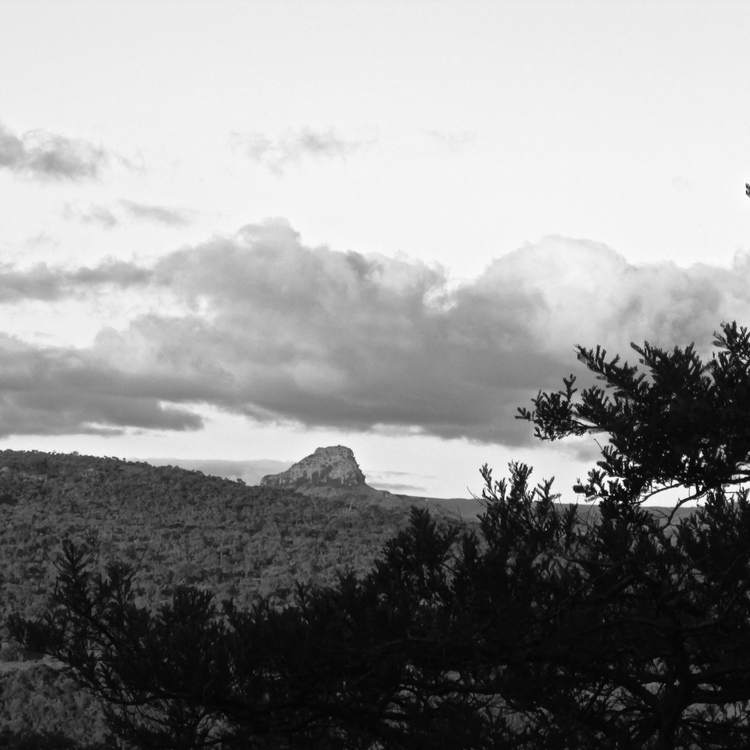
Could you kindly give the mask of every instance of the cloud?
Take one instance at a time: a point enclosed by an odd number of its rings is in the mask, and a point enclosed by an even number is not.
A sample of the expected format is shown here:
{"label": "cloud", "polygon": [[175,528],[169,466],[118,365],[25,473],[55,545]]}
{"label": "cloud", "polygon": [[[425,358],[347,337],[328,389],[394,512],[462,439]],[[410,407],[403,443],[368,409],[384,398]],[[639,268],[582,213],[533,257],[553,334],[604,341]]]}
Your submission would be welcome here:
{"label": "cloud", "polygon": [[292,131],[274,140],[262,133],[257,132],[232,134],[232,144],[252,160],[267,167],[273,172],[281,173],[287,165],[296,163],[309,158],[345,158],[349,155],[373,144],[375,137],[365,137],[347,138],[340,135],[333,129],[319,131],[307,128],[296,131]]}
{"label": "cloud", "polygon": [[[172,207],[168,207],[151,204],[140,203],[123,199],[118,202],[121,209],[131,218],[141,221],[149,221],[175,227],[189,225],[192,220],[189,211]],[[111,208],[93,203],[87,209],[77,208],[67,203],[62,211],[65,219],[76,219],[84,223],[93,224],[100,224],[109,230],[121,223],[122,219]]]}
{"label": "cloud", "polygon": [[178,209],[148,204],[138,203],[127,200],[121,200],[120,203],[130,215],[138,219],[146,220],[173,226],[183,226],[190,223],[190,219],[186,211]]}
{"label": "cloud", "polygon": [[92,204],[85,210],[76,208],[67,202],[63,208],[62,212],[63,218],[67,220],[76,219],[86,224],[98,224],[110,230],[119,224],[119,219],[108,207],[94,204]]}
{"label": "cloud", "polygon": [[[60,299],[65,295],[83,295],[106,284],[137,288],[140,300],[174,295],[170,316],[157,306],[122,329],[102,329],[90,348],[66,352],[25,345],[19,361],[38,363],[11,382],[0,379],[0,396],[16,408],[3,429],[37,430],[40,403],[50,429],[63,429],[52,418],[55,413],[66,428],[198,429],[200,403],[257,420],[357,431],[382,430],[519,446],[533,441],[529,426],[514,419],[518,406],[526,406],[539,389],[556,389],[565,375],[581,371],[574,357],[574,344],[597,345],[635,360],[628,343],[645,341],[668,347],[695,342],[705,350],[722,320],[748,321],[750,310],[750,254],[739,252],[731,269],[705,265],[680,268],[672,264],[632,265],[610,248],[588,241],[549,237],[496,259],[480,276],[456,287],[443,268],[418,261],[306,246],[287,221],[272,220],[168,254],[150,267],[124,262],[71,270],[37,267],[21,274],[8,267],[0,275],[0,299]],[[12,389],[22,386],[23,399]]]}
{"label": "cloud", "polygon": [[56,301],[72,296],[79,296],[96,287],[111,285],[121,288],[126,288],[147,283],[151,277],[151,271],[131,263],[113,260],[108,260],[93,268],[84,267],[72,270],[49,266],[45,263],[39,263],[27,269],[18,269],[11,264],[0,264],[0,304],[16,303],[26,300]]}
{"label": "cloud", "polygon": [[80,352],[72,349],[54,348],[40,349],[0,333],[0,436],[24,434],[58,434],[85,433],[111,435],[121,433],[124,426],[163,430],[192,430],[202,427],[202,419],[186,409],[166,404],[148,392],[142,376],[130,378],[122,373],[113,372],[105,363],[93,359],[89,352]]}
{"label": "cloud", "polygon": [[474,143],[478,137],[476,132],[472,131],[466,131],[454,132],[435,130],[426,130],[426,134],[433,139],[435,143],[446,150],[455,153],[462,151],[468,146]]}
{"label": "cloud", "polygon": [[107,161],[107,156],[104,151],[83,140],[70,138],[40,130],[29,131],[19,138],[5,127],[0,124],[0,166],[15,172],[42,179],[77,180],[94,178],[98,176],[101,168]]}

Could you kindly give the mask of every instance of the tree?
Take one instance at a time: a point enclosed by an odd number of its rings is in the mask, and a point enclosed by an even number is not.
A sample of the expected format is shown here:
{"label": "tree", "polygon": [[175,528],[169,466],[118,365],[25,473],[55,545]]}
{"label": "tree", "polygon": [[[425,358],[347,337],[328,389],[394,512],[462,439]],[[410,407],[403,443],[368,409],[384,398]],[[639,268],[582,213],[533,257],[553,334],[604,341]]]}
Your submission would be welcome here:
{"label": "tree", "polygon": [[[58,656],[107,705],[113,731],[143,747],[414,748],[745,748],[750,727],[750,507],[746,488],[750,450],[750,334],[734,324],[723,324],[711,358],[704,362],[692,346],[665,351],[649,345],[635,346],[643,371],[601,351],[578,348],[578,357],[603,383],[578,392],[572,375],[558,392],[540,393],[519,417],[532,423],[543,441],[595,432],[609,436],[598,465],[576,488],[599,506],[594,510],[559,506],[550,480],[532,486],[529,466],[511,463],[508,479],[497,480],[483,467],[485,511],[476,530],[437,523],[426,511],[413,509],[410,525],[386,544],[371,573],[361,578],[344,574],[333,588],[298,588],[294,604],[280,609],[264,598],[248,611],[216,606],[210,594],[186,588],[157,611],[136,607],[131,589],[132,569],[114,564],[104,575],[93,574],[91,557],[71,544],[64,544],[53,608],[40,620],[11,619],[11,629],[25,646]],[[680,521],[674,512],[661,517],[643,507],[643,501],[669,489],[701,506]]]}
{"label": "tree", "polygon": [[714,346],[719,350],[705,363],[692,346],[666,351],[646,343],[641,347],[631,344],[648,372],[639,372],[637,366],[621,364],[619,355],[607,361],[607,352],[599,347],[594,350],[577,347],[579,360],[607,386],[587,388],[576,400],[575,376],[563,379],[564,389],[553,393],[540,393],[534,401],[534,410],[519,409],[520,417],[535,424],[537,438],[547,440],[590,433],[607,433],[610,443],[602,448],[602,460],[575,489],[587,497],[632,508],[666,490],[683,490],[678,506],[738,487],[750,478],[750,338],[746,329],[723,323],[721,333],[715,334]]}

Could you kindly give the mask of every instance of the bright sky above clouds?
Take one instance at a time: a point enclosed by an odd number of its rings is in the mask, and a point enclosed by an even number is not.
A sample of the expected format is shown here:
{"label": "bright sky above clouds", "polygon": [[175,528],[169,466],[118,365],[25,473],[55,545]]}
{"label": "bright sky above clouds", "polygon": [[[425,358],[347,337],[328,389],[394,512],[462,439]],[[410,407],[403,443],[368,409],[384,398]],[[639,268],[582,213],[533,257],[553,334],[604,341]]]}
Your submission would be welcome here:
{"label": "bright sky above clouds", "polygon": [[722,320],[750,323],[750,204],[743,186],[750,178],[750,6],[742,2],[364,2],[112,2],[8,1],[0,11],[0,447],[200,461],[297,461],[320,445],[350,445],[372,484],[414,494],[461,496],[480,489],[478,469],[486,460],[500,475],[514,457],[534,463],[537,477],[557,474],[562,492],[592,464],[594,443],[541,447],[514,414],[540,389],[552,389],[577,368],[572,348],[578,343],[627,354],[629,341],[707,346]]}

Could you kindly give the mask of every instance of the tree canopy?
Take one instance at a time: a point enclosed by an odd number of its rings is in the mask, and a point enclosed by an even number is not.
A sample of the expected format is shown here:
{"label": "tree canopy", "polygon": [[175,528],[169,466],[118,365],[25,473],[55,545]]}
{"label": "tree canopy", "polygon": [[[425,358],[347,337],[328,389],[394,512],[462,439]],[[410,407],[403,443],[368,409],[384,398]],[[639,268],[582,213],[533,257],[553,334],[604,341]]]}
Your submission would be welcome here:
{"label": "tree canopy", "polygon": [[576,397],[575,376],[563,379],[564,388],[554,393],[540,393],[533,402],[535,410],[519,409],[520,417],[534,423],[537,438],[548,440],[589,433],[603,433],[609,436],[597,468],[590,472],[587,481],[574,487],[589,500],[607,500],[628,506],[638,504],[665,490],[683,489],[679,504],[706,498],[711,492],[740,486],[750,475],[750,341],[747,330],[734,324],[724,324],[713,342],[716,350],[705,363],[692,345],[667,351],[653,346],[631,344],[645,370],[621,361],[619,355],[608,360],[606,350],[577,347],[578,359],[606,385],[587,388]]}
{"label": "tree canopy", "polygon": [[[750,335],[734,323],[721,325],[710,360],[704,361],[692,346],[665,351],[647,344],[633,347],[642,370],[596,349],[578,348],[578,358],[603,383],[578,391],[571,375],[557,392],[537,394],[531,410],[519,410],[543,441],[596,432],[606,436],[599,463],[575,489],[599,506],[587,514],[575,505],[561,507],[550,480],[533,485],[530,466],[512,462],[508,476],[496,481],[487,465],[482,469],[484,510],[477,529],[435,521],[424,509],[413,509],[409,526],[386,544],[370,573],[342,575],[334,586],[299,586],[293,604],[278,608],[266,597],[244,610],[195,588],[180,588],[169,603],[155,609],[137,605],[132,590],[133,568],[114,562],[98,573],[93,552],[65,542],[58,563],[58,580],[49,611],[39,619],[11,618],[11,630],[25,646],[58,657],[104,702],[112,730],[136,746],[171,748],[424,748],[745,748],[750,728],[750,504],[745,486],[750,452]],[[698,507],[682,520],[650,511],[643,502],[669,489]]]}

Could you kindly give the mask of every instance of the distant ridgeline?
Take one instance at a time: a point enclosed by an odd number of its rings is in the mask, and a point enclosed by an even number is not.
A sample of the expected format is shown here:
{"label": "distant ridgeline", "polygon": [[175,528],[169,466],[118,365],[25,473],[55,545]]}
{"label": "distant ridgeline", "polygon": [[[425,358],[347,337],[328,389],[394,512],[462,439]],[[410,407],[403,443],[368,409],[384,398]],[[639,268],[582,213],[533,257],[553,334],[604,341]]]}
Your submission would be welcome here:
{"label": "distant ridgeline", "polygon": [[[314,497],[302,495],[283,485],[250,487],[244,483],[169,466],[157,468],[146,463],[72,454],[0,450],[0,552],[8,566],[0,584],[8,595],[7,585],[15,586],[10,599],[30,603],[42,570],[47,571],[63,537],[89,541],[108,560],[121,556],[128,560],[141,559],[141,573],[150,580],[151,593],[166,596],[173,585],[181,582],[206,584],[221,594],[236,595],[241,587],[243,597],[271,593],[278,582],[287,584],[301,573],[304,580],[334,580],[334,569],[348,566],[364,571],[387,538],[408,520],[409,504],[366,502],[385,495],[362,484],[352,487],[337,486],[341,492]],[[0,603],[6,609],[9,601],[6,595]],[[18,568],[18,577],[6,572]],[[354,504],[352,498],[366,500]]]}

